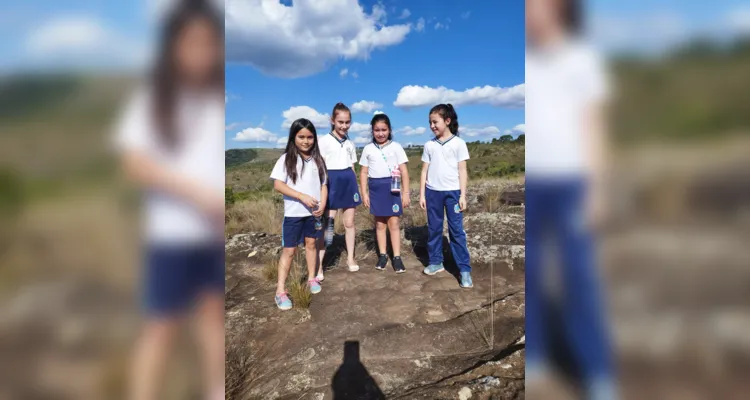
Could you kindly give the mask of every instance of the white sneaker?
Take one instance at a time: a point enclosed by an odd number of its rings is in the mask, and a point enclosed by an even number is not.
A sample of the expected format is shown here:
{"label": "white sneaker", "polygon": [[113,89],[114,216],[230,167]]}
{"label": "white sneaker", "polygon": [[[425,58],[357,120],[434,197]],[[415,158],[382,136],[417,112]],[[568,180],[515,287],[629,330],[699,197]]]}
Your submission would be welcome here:
{"label": "white sneaker", "polygon": [[320,282],[324,281],[324,276],[322,272],[319,272],[316,277]]}
{"label": "white sneaker", "polygon": [[348,267],[350,272],[355,272],[359,271],[359,266],[355,264],[356,265],[351,265]]}

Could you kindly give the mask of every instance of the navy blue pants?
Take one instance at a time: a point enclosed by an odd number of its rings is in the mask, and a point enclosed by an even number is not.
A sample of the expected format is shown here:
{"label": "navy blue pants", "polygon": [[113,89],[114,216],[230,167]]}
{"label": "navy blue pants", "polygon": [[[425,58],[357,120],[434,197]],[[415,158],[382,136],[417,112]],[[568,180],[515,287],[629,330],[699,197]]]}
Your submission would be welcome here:
{"label": "navy blue pants", "polygon": [[545,288],[545,276],[549,276],[549,267],[542,264],[542,255],[546,253],[551,238],[560,269],[561,300],[559,306],[563,341],[571,351],[574,363],[582,374],[582,378],[589,381],[612,376],[611,350],[603,314],[599,280],[596,271],[593,234],[588,230],[584,220],[586,184],[583,179],[551,180],[537,179],[527,176],[525,196],[526,206],[526,255],[525,266],[526,288],[526,352],[527,368],[535,368],[549,363],[550,350],[549,345],[550,319],[546,317],[549,294]]}
{"label": "navy blue pants", "polygon": [[222,241],[214,244],[190,245],[151,245],[146,248],[146,255],[143,288],[143,301],[146,313],[151,317],[173,317],[187,310],[200,295],[207,293],[223,294],[225,282],[225,251]]}
{"label": "navy blue pants", "polygon": [[461,191],[436,191],[426,188],[425,196],[428,222],[428,242],[429,264],[433,265],[443,263],[442,245],[443,241],[443,226],[444,216],[447,217],[449,229],[450,248],[455,261],[460,271],[471,271],[470,260],[463,223],[463,216],[458,203]]}

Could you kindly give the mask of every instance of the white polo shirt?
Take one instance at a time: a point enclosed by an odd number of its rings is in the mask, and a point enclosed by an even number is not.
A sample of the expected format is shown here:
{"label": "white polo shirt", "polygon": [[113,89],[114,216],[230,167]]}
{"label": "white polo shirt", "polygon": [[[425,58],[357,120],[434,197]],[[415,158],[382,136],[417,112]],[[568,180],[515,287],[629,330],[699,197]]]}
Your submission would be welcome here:
{"label": "white polo shirt", "polygon": [[427,175],[426,187],[432,190],[439,191],[447,191],[460,190],[459,171],[458,166],[459,162],[467,160],[470,158],[466,142],[458,136],[454,136],[441,143],[436,137],[425,144],[422,157],[422,162],[429,163]]}
{"label": "white polo shirt", "polygon": [[332,170],[344,170],[352,167],[357,160],[356,147],[352,141],[347,138],[340,140],[332,133],[328,134],[318,136],[318,146],[326,164],[327,169]]}
{"label": "white polo shirt", "polygon": [[589,157],[586,150],[585,113],[588,106],[607,97],[609,88],[603,62],[593,49],[572,38],[547,48],[528,48],[526,54],[526,138],[525,169],[527,174],[558,177],[585,174],[589,167],[588,163]]}
{"label": "white polo shirt", "polygon": [[[114,144],[119,151],[135,151],[148,156],[166,168],[189,178],[209,190],[221,193],[224,189],[225,178],[224,161],[224,104],[220,95],[207,95],[187,91],[180,94],[175,106],[175,129],[180,138],[180,146],[171,151],[163,147],[159,139],[159,127],[154,123],[152,110],[155,106],[153,93],[149,88],[138,88],[129,100],[120,118],[114,138]],[[145,191],[144,221],[143,232],[148,242],[164,244],[191,244],[220,241],[224,230],[212,221],[210,216],[206,215],[187,200],[156,189]]]}
{"label": "white polo shirt", "polygon": [[368,178],[385,178],[391,176],[391,171],[395,169],[401,164],[408,162],[408,158],[402,146],[394,140],[381,147],[379,144],[371,143],[365,146],[362,152],[359,165],[368,167]]}
{"label": "white polo shirt", "polygon": [[[319,201],[321,200],[320,195],[322,185],[326,184],[327,177],[325,177],[321,185],[317,166],[311,157],[307,162],[298,155],[297,168],[298,175],[296,183],[293,183],[287,174],[285,165],[286,153],[279,158],[274,167],[271,174],[271,179],[282,181],[294,190],[312,197]],[[299,200],[284,195],[284,217],[303,217],[312,215],[312,211]]]}

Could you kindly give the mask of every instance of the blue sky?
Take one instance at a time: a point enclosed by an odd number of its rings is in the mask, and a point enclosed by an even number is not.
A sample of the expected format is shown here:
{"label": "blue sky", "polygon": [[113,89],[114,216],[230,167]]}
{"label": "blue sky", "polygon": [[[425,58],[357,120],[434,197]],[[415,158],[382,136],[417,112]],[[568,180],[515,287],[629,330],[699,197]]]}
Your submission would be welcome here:
{"label": "blue sky", "polygon": [[[290,26],[279,28],[278,24],[268,23],[263,31],[242,32],[243,26],[253,25],[254,20],[245,18],[241,10],[226,9],[228,14],[226,137],[226,148],[277,147],[279,141],[286,144],[289,120],[307,116],[327,133],[325,115],[330,115],[334,104],[340,101],[352,108],[356,102],[375,102],[375,107],[360,107],[363,111],[353,113],[353,123],[368,124],[375,110],[385,112],[391,119],[397,140],[403,144],[422,144],[432,137],[427,121],[429,108],[443,101],[453,101],[456,105],[463,136],[470,141],[491,139],[509,132],[515,135],[521,132],[524,119],[522,86],[524,82],[524,1],[445,1],[437,8],[434,1],[381,1],[359,1],[364,13],[355,6],[349,10],[324,10],[310,18],[316,24],[333,27],[328,31],[306,26],[307,18],[301,18]],[[377,40],[391,43],[360,55],[350,56],[349,49],[334,49],[337,38],[356,40],[356,35],[371,28],[366,19],[383,14],[376,26],[403,30]],[[268,30],[279,32],[309,30],[309,37],[299,41],[262,36]],[[354,126],[349,136],[359,144],[366,142],[367,131],[359,133]],[[242,52],[252,41],[266,43],[279,42]],[[347,17],[357,22],[339,28],[335,22]],[[232,17],[237,19],[238,34],[233,35]],[[404,93],[398,105],[394,105],[402,89],[411,86]],[[441,87],[447,88],[447,93],[430,93]],[[280,15],[291,16],[291,10],[279,10]],[[307,6],[304,1],[296,1],[294,7]],[[274,19],[276,15],[270,11],[264,20]]]}

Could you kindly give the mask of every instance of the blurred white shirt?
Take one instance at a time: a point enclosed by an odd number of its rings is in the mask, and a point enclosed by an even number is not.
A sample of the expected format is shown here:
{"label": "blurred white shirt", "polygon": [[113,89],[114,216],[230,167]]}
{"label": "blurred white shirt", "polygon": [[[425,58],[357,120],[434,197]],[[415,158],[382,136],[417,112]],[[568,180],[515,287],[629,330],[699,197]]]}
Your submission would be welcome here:
{"label": "blurred white shirt", "polygon": [[[148,90],[140,90],[130,100],[120,122],[116,135],[116,145],[122,150],[128,149],[143,152],[168,168],[204,185],[210,190],[223,191],[225,181],[224,160],[224,103],[222,98],[188,93],[181,94],[176,109],[176,130],[180,137],[181,146],[172,152],[166,151],[160,144],[152,117],[152,98]],[[152,191],[145,195],[145,235],[148,243],[191,244],[216,241],[218,227],[197,209],[185,201],[163,193]]]}
{"label": "blurred white shirt", "polygon": [[585,109],[591,104],[607,97],[609,88],[603,63],[594,50],[580,41],[567,40],[546,48],[528,48],[526,54],[526,99],[525,103],[526,125],[526,139],[525,168],[527,174],[552,177],[579,176],[586,174],[589,158],[586,148],[584,126]]}

